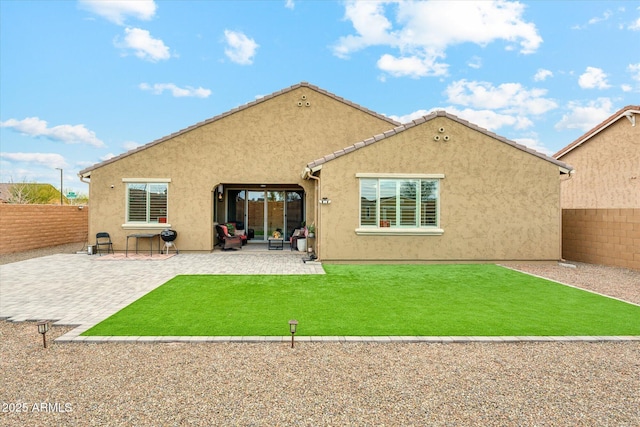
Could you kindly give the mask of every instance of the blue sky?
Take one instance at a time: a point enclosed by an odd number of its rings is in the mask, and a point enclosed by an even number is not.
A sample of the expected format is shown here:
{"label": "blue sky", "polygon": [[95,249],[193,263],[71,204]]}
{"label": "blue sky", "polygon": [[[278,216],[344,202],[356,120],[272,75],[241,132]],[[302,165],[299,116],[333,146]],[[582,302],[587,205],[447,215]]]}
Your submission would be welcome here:
{"label": "blue sky", "polygon": [[61,167],[64,171],[65,190],[88,193],[87,186],[79,181],[77,171],[276,91],[304,81],[404,123],[440,108],[546,154],[553,154],[627,104],[640,104],[640,1],[422,1],[315,1],[293,0],[255,1],[0,1],[0,182],[47,182],[59,186]]}

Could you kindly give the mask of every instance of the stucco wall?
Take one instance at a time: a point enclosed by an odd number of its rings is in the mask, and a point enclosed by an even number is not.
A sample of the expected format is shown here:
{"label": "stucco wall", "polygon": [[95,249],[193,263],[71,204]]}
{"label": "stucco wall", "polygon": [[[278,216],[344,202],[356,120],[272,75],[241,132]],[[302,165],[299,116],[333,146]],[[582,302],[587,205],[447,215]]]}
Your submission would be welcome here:
{"label": "stucco wall", "polygon": [[636,209],[563,209],[563,257],[568,260],[636,269],[640,270],[640,208]]}
{"label": "stucco wall", "polygon": [[640,208],[640,123],[636,123],[635,127],[625,118],[621,118],[601,132],[559,159],[575,167],[575,173],[572,178],[562,183],[562,209],[585,209]]}
{"label": "stucco wall", "polygon": [[[560,203],[560,182],[558,166],[517,149],[447,118],[440,117],[324,164],[321,173],[321,196],[331,199],[331,204],[321,205],[320,241],[323,261],[346,260],[371,261],[386,260],[421,261],[552,260],[560,259],[561,220]],[[445,178],[441,180],[440,201],[440,226],[445,232],[438,236],[358,236],[355,231],[359,224],[359,181],[355,173],[403,173],[444,174]],[[440,127],[444,127],[450,141],[433,141]]]}
{"label": "stucco wall", "polygon": [[[317,158],[392,127],[388,122],[307,87],[302,87],[284,93],[183,133],[96,169],[91,172],[89,235],[94,235],[98,231],[108,231],[112,236],[116,251],[124,249],[127,234],[149,230],[154,228],[125,228],[126,184],[122,182],[122,178],[170,178],[168,197],[168,224],[155,225],[156,232],[168,226],[178,232],[176,243],[181,251],[207,251],[213,248],[213,189],[219,183],[253,185],[258,189],[260,184],[289,184],[302,186],[307,193],[307,222],[314,222],[314,182],[302,180],[301,173],[307,163]],[[305,97],[302,107],[297,105]]]}
{"label": "stucco wall", "polygon": [[87,238],[88,220],[88,208],[80,209],[76,206],[36,205],[24,204],[0,204],[0,254],[5,254],[77,242],[85,242]]}

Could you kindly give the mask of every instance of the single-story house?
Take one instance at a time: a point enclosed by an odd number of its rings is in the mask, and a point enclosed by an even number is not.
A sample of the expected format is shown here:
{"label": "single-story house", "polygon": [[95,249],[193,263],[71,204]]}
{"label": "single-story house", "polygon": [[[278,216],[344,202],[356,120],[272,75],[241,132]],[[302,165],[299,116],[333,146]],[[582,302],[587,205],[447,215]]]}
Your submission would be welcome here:
{"label": "single-story house", "polygon": [[90,208],[89,237],[100,231],[110,232],[116,250],[124,249],[127,234],[159,232],[168,227],[178,232],[176,244],[182,251],[213,251],[217,241],[215,224],[233,222],[253,231],[249,243],[264,242],[279,228],[287,238],[304,222],[316,226],[316,238],[310,242],[320,260],[335,262],[474,262],[522,260],[548,261],[561,259],[561,235],[560,180],[573,169],[563,162],[534,151],[440,110],[407,124],[401,124],[304,81],[78,172],[81,179],[89,183]]}
{"label": "single-story house", "polygon": [[621,109],[556,153],[554,158],[574,165],[576,173],[562,183],[563,233],[563,257],[570,260],[640,269],[640,105],[630,105]]}

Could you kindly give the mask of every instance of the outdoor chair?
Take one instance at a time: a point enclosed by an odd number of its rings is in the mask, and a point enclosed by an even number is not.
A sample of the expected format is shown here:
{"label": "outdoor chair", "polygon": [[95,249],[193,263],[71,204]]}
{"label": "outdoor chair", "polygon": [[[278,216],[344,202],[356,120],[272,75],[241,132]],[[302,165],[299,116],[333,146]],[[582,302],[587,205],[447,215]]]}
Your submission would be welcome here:
{"label": "outdoor chair", "polygon": [[218,238],[218,245],[220,245],[223,250],[234,249],[242,249],[242,240],[240,236],[231,236],[228,231],[227,227],[223,225],[216,225],[216,230]]}
{"label": "outdoor chair", "polygon": [[105,232],[100,232],[96,234],[96,250],[98,255],[101,255],[101,247],[106,247],[107,254],[114,253],[111,239],[109,233]]}
{"label": "outdoor chair", "polygon": [[292,235],[289,240],[290,246],[290,250],[298,250],[297,247],[297,243],[298,239],[303,238],[304,238],[304,233],[303,229],[295,229]]}

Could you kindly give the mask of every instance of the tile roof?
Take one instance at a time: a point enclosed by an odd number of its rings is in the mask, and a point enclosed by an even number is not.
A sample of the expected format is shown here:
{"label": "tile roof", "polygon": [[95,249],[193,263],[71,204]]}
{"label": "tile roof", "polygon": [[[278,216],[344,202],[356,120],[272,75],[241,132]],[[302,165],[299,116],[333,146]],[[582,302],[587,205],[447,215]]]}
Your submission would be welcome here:
{"label": "tile roof", "polygon": [[307,164],[308,170],[315,170],[323,164],[334,159],[377,142],[381,140],[403,132],[413,127],[427,122],[439,117],[445,117],[455,121],[469,128],[477,131],[489,136],[515,148],[533,155],[556,165],[568,171],[574,169],[563,162],[496,134],[442,110],[439,110],[405,124],[396,127],[387,131],[382,134],[375,135],[369,138],[315,160]]}
{"label": "tile roof", "polygon": [[91,166],[80,171],[77,175],[86,177],[90,176],[90,172],[94,170],[128,156],[156,145],[197,128],[211,123],[261,103],[299,88],[307,88],[328,96],[336,100],[386,121],[392,125],[399,125],[399,123],[390,118],[375,112],[320,88],[307,82],[302,82],[284,89],[277,91],[213,117],[205,120],[166,136],[136,148],[127,152]]}
{"label": "tile roof", "polygon": [[628,105],[615,113],[593,128],[565,147],[563,148],[553,155],[554,158],[558,159],[584,143],[597,134],[620,119],[627,116],[629,114],[640,114],[640,105]]}

